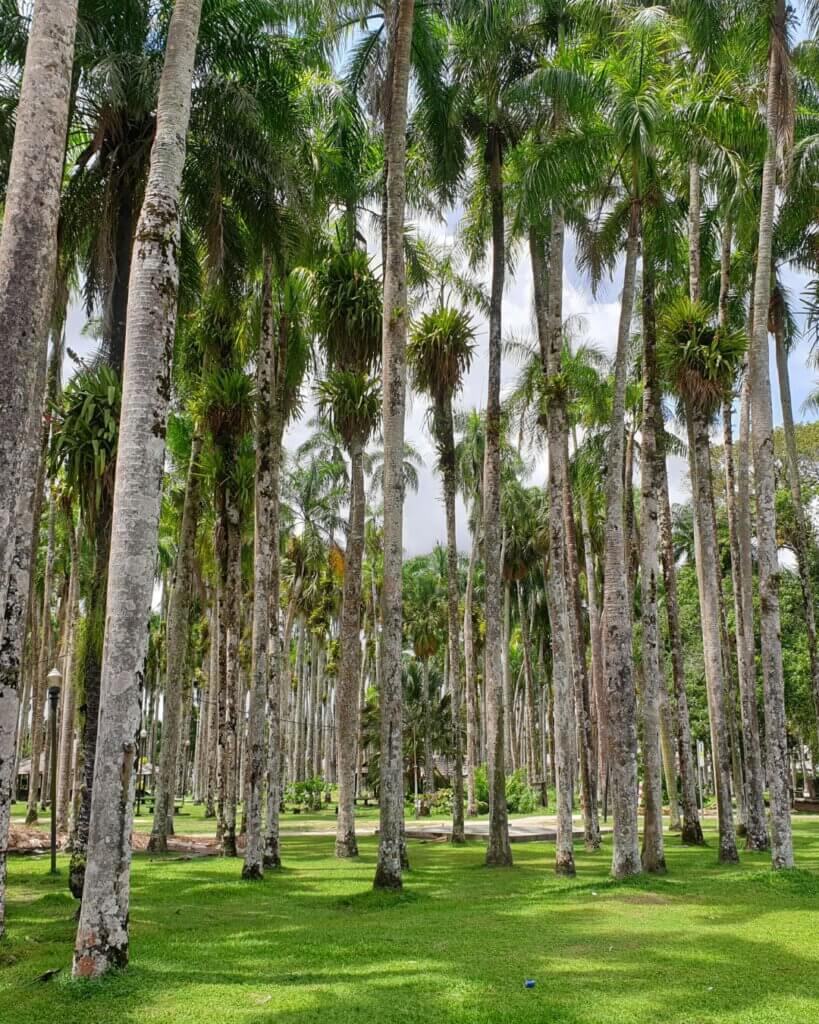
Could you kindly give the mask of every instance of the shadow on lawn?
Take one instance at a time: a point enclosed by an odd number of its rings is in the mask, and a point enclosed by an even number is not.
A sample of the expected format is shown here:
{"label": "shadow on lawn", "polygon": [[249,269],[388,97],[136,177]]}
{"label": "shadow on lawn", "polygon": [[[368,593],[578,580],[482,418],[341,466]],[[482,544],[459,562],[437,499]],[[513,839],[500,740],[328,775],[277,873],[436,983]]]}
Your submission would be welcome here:
{"label": "shadow on lawn", "polygon": [[[515,847],[516,868],[496,872],[482,867],[483,847],[475,843],[457,850],[411,844],[412,871],[404,895],[371,892],[376,841],[364,839],[359,861],[334,861],[331,840],[287,839],[284,868],[256,884],[239,880],[240,860],[174,862],[137,857],[134,870],[132,967],[94,988],[60,981],[49,990],[29,990],[31,1021],[95,1024],[194,1021],[301,1024],[365,1021],[408,1022],[614,1024],[660,1020],[672,1024],[742,1018],[780,1023],[798,1019],[788,1012],[788,998],[806,1000],[819,1017],[816,980],[819,963],[809,943],[790,940],[787,914],[816,912],[819,876],[807,870],[772,876],[766,855],[745,855],[740,869],[716,866],[716,847],[691,851],[668,841],[669,875],[616,884],[606,878],[610,851],[578,856],[578,878],[567,882],[551,874],[552,846]],[[74,931],[73,900],[59,888],[14,903],[14,932],[67,966]],[[799,863],[816,868],[819,841],[799,830]],[[26,871],[24,884],[43,891],[41,865]],[[534,991],[522,988],[525,976],[538,980]]]}

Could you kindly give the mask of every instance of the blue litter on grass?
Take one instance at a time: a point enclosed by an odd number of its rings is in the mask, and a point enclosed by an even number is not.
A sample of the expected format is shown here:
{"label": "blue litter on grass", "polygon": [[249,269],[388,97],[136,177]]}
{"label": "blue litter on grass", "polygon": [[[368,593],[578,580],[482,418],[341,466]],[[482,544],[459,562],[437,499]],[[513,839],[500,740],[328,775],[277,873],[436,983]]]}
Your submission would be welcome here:
{"label": "blue litter on grass", "polygon": [[536,984],[535,980],[529,979],[524,980],[524,987],[528,989],[533,989]]}

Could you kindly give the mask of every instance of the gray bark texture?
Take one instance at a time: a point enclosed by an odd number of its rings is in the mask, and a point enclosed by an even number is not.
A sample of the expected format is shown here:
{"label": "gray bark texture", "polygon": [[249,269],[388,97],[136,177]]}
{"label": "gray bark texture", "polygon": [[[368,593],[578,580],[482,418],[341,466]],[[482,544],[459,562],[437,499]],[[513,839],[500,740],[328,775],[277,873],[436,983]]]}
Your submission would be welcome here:
{"label": "gray bark texture", "polygon": [[402,649],[403,471],[406,391],[406,343],[409,322],[404,247],[407,106],[414,7],[414,0],[390,0],[384,5],[388,51],[387,106],[385,121],[385,145],[387,169],[383,299],[384,304],[382,354],[383,377],[384,499],[384,584],[382,596],[381,733],[381,775],[379,852],[374,884],[376,888],[401,889],[404,858],[404,828],[401,653]]}
{"label": "gray bark texture", "polygon": [[612,875],[620,878],[639,873],[641,866],[637,820],[637,755],[636,698],[633,664],[630,593],[626,560],[626,542],[624,496],[625,395],[630,327],[635,293],[639,238],[639,208],[634,204],[628,237],[615,365],[615,382],[610,432],[607,455],[604,594],[603,615],[604,631],[604,665],[608,719],[608,769],[611,785],[613,820],[613,844]]}
{"label": "gray bark texture", "polygon": [[177,312],[179,221],[179,200],[190,112],[192,80],[202,0],[177,0],[171,18],[157,105],[157,125],[144,201],[137,230],[130,282],[121,421],[120,425],[103,662],[100,717],[85,882],[74,954],[74,977],[94,978],[127,964],[131,845],[141,695],[148,638],[147,631],[153,589],[172,352]]}
{"label": "gray bark texture", "polygon": [[641,470],[641,535],[640,539],[642,639],[643,651],[643,695],[644,825],[642,863],[644,870],[656,873],[665,872],[662,820],[662,756],[660,730],[661,692],[665,685],[658,604],[660,575],[659,477],[662,471],[663,454],[657,443],[657,428],[661,421],[660,395],[657,374],[655,313],[654,308],[654,276],[647,264],[643,270],[643,414]]}
{"label": "gray bark texture", "polygon": [[0,936],[4,933],[6,853],[14,779],[21,659],[27,611],[31,562],[33,482],[36,478],[54,270],[56,266],[59,201],[70,100],[77,4],[76,0],[37,0],[34,9],[16,118],[16,129],[9,169],[0,242],[0,314],[3,372],[0,376],[0,481],[0,628]]}
{"label": "gray bark texture", "polygon": [[781,119],[782,49],[785,45],[786,0],[777,0],[771,30],[768,73],[767,108],[767,152],[763,167],[762,193],[754,297],[754,327],[749,356],[751,387],[751,416],[759,573],[761,639],[771,836],[772,865],[775,870],[794,866],[788,775],[788,757],[780,626],[779,594],[780,572],[777,550],[772,406],[769,362],[768,317],[771,282],[773,231],[776,201],[777,152]]}
{"label": "gray bark texture", "polygon": [[510,866],[512,862],[505,791],[505,713],[512,710],[504,707],[500,509],[501,478],[500,473],[502,306],[505,271],[505,237],[500,142],[499,133],[492,128],[489,141],[490,159],[489,175],[492,212],[492,273],[489,327],[488,383],[484,472],[483,519],[485,582],[485,671],[487,752],[488,758],[489,834],[486,861],[488,866]]}
{"label": "gray bark texture", "polygon": [[355,832],[355,786],[359,709],[359,673],[361,661],[360,616],[362,585],[362,563],[364,551],[366,499],[363,464],[364,444],[359,438],[350,446],[351,474],[351,491],[343,586],[340,635],[341,648],[339,674],[336,684],[336,722],[338,793],[338,811],[335,850],[337,857],[354,857],[359,855]]}

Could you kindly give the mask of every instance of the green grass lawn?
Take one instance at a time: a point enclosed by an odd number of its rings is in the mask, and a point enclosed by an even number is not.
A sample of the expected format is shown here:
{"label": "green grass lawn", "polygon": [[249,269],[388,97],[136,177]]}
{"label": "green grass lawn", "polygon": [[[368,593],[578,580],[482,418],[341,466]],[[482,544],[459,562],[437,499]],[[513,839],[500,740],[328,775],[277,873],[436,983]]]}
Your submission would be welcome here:
{"label": "green grass lawn", "polygon": [[[284,844],[285,867],[259,883],[241,883],[238,860],[159,860],[137,855],[133,868],[131,965],[126,973],[95,984],[75,984],[68,978],[76,907],[65,887],[66,859],[61,857],[59,877],[49,876],[47,858],[11,858],[7,941],[0,944],[0,1023],[5,1024],[154,1024],[358,1022],[527,1022],[573,1024],[636,1022],[807,1024],[819,1020],[819,820],[805,818],[796,824],[799,871],[774,876],[764,855],[745,855],[739,868],[717,867],[713,832],[708,850],[686,850],[669,839],[669,875],[616,885],[607,878],[610,850],[579,855],[577,880],[556,879],[549,870],[553,848],[539,844],[516,844],[513,870],[485,869],[481,844],[455,849],[436,843],[409,845],[412,865],[403,896],[386,896],[370,891],[377,841],[365,839],[358,862],[335,861],[329,837],[293,837]],[[63,973],[45,985],[34,979],[57,966]],[[533,991],[523,988],[526,977],[537,981]]]}

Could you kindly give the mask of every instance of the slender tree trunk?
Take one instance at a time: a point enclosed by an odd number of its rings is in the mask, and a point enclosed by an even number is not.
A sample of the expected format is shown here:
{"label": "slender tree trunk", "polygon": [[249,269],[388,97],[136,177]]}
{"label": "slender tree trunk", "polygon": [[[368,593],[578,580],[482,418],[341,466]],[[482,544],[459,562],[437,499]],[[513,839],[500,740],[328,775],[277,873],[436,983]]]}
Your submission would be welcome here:
{"label": "slender tree trunk", "polygon": [[643,690],[644,830],[642,854],[643,870],[661,874],[666,870],[662,826],[662,756],[660,736],[661,692],[665,685],[658,607],[660,572],[660,535],[658,497],[658,462],[665,460],[657,443],[656,429],[662,415],[657,375],[655,310],[654,305],[654,275],[650,256],[643,265],[643,406],[641,484],[641,543],[640,547],[643,666]]}
{"label": "slender tree trunk", "polygon": [[768,783],[770,805],[772,865],[774,869],[791,868],[794,863],[791,828],[784,684],[780,632],[779,590],[780,572],[777,551],[772,407],[769,362],[768,323],[772,260],[773,232],[776,198],[777,153],[781,119],[782,48],[786,46],[786,0],[777,0],[772,22],[768,72],[767,123],[768,146],[763,168],[762,193],[754,299],[754,330],[750,348],[751,410],[757,519],[761,634]]}
{"label": "slender tree trunk", "polygon": [[819,725],[819,656],[813,586],[810,572],[809,555],[813,537],[812,527],[805,513],[802,493],[788,364],[788,355],[785,336],[784,313],[781,298],[777,293],[772,303],[776,353],[777,374],[782,408],[786,474],[791,495],[795,523],[794,540],[796,558],[802,594],[811,671],[812,692],[816,717]]}
{"label": "slender tree trunk", "polygon": [[76,689],[74,684],[76,643],[79,624],[79,579],[80,569],[78,532],[71,521],[66,523],[71,557],[71,574],[69,586],[67,617],[67,638],[63,668],[62,714],[59,757],[57,815],[57,827],[59,832],[67,832],[69,824],[69,800],[72,784]]}
{"label": "slender tree trunk", "polygon": [[454,844],[465,842],[464,819],[462,717],[462,696],[459,615],[459,582],[456,528],[456,476],[454,431],[451,398],[447,398],[439,412],[440,428],[439,432],[440,463],[443,486],[447,542],[447,611],[449,668],[451,691],[451,707],[453,726],[454,769],[452,782],[453,798],[453,822],[451,840]]}
{"label": "slender tree trunk", "polygon": [[665,778],[670,808],[670,816],[669,827],[670,831],[677,832],[682,831],[682,822],[680,816],[680,804],[677,784],[676,765],[673,742],[674,738],[674,725],[671,705],[663,679],[660,696],[660,739],[662,756],[663,772]]}
{"label": "slender tree trunk", "polygon": [[613,850],[612,873],[617,879],[639,873],[641,869],[637,822],[637,764],[636,697],[633,673],[631,619],[626,552],[623,473],[624,457],[625,394],[628,364],[628,346],[635,291],[640,229],[639,204],[634,200],[628,236],[615,365],[615,382],[607,456],[604,595],[604,658],[609,736],[608,771],[611,783],[613,818]]}
{"label": "slender tree trunk", "polygon": [[[31,485],[24,475],[36,457],[27,446],[37,444],[42,403],[42,379],[45,371],[54,274],[57,260],[57,232],[60,192],[70,104],[77,11],[77,0],[37,0],[34,6],[16,118],[16,127],[4,200],[3,225],[0,237],[0,322],[3,326],[3,372],[0,376],[0,516],[0,601],[5,606],[14,571],[12,564],[22,554],[15,545],[15,521],[19,499]],[[14,764],[12,747],[16,725],[5,712],[4,697],[16,706],[19,675],[7,666],[0,681],[0,764]],[[16,643],[15,638],[5,638],[11,624],[4,615],[0,625],[0,643]],[[0,778],[0,797],[5,796],[5,781]],[[0,848],[5,849],[6,832],[0,835]],[[14,586],[24,604],[27,596]]]}
{"label": "slender tree trunk", "polygon": [[489,834],[486,861],[488,866],[510,866],[512,862],[505,790],[505,735],[502,648],[502,623],[500,525],[500,472],[502,307],[505,271],[505,238],[500,133],[491,127],[488,143],[490,157],[489,180],[492,214],[492,274],[489,327],[488,380],[485,445],[483,526],[485,578],[485,658],[486,722],[488,754]]}
{"label": "slender tree trunk", "polygon": [[552,213],[548,296],[544,294],[547,274],[542,247],[538,239],[530,236],[536,311],[540,340],[542,365],[548,395],[547,422],[549,461],[548,491],[549,501],[549,558],[547,578],[552,651],[557,791],[557,825],[555,869],[558,874],[574,875],[572,804],[573,796],[574,759],[572,755],[575,720],[573,704],[576,681],[573,672],[569,599],[567,592],[568,567],[566,561],[566,544],[564,510],[565,483],[568,473],[565,463],[567,430],[564,398],[559,387],[563,344],[562,289],[564,226],[562,211],[555,208]]}
{"label": "slender tree trunk", "polygon": [[48,663],[52,630],[52,602],[56,507],[54,497],[50,494],[49,503],[46,551],[43,582],[43,600],[36,675],[32,688],[32,748],[26,825],[32,825],[38,823],[37,803],[45,773],[41,771],[41,761],[45,764],[44,756],[46,733],[45,717]]}
{"label": "slender tree trunk", "polygon": [[601,838],[597,809],[597,790],[596,753],[591,705],[590,685],[586,662],[582,611],[579,588],[580,571],[577,550],[574,504],[569,467],[568,435],[566,431],[563,438],[564,448],[563,514],[565,524],[569,618],[574,681],[574,694],[578,729],[581,795],[584,819],[584,845],[587,850],[595,851],[600,848]]}
{"label": "slender tree trunk", "polygon": [[348,535],[344,574],[340,634],[341,653],[339,674],[336,683],[336,736],[338,755],[338,810],[335,848],[337,857],[357,857],[358,851],[355,829],[355,789],[359,703],[359,676],[361,660],[360,615],[362,584],[362,565],[365,537],[365,507],[366,501],[363,464],[364,444],[360,437],[350,444],[351,488]]}
{"label": "slender tree trunk", "polygon": [[479,736],[478,699],[475,676],[475,647],[473,633],[473,613],[475,569],[478,557],[479,545],[477,533],[473,537],[468,568],[464,604],[464,657],[467,718],[467,816],[475,817],[478,812],[475,784],[475,774],[478,761]]}
{"label": "slender tree trunk", "polygon": [[661,475],[659,482],[661,503],[660,520],[663,576],[671,655],[671,667],[677,727],[677,743],[680,772],[682,815],[683,819],[681,839],[684,845],[703,845],[704,841],[698,811],[696,774],[685,680],[683,645],[680,622],[670,503],[666,462],[664,457],[661,464],[657,462]]}
{"label": "slender tree trunk", "polygon": [[153,589],[169,386],[170,361],[176,324],[178,279],[179,199],[189,117],[192,79],[202,0],[177,0],[171,18],[157,106],[157,125],[143,207],[137,229],[130,285],[125,367],[118,454],[102,680],[102,700],[85,883],[72,970],[77,977],[96,977],[127,964],[131,834],[140,701],[147,644],[147,628]]}
{"label": "slender tree trunk", "polygon": [[414,6],[414,0],[390,0],[384,4],[387,38],[388,70],[386,94],[385,145],[387,167],[383,302],[383,338],[384,536],[384,584],[382,596],[382,618],[380,808],[379,852],[374,887],[400,890],[405,856],[404,832],[401,651],[402,647],[403,471],[406,392],[406,346],[408,317],[404,245],[404,226],[407,105]]}
{"label": "slender tree trunk", "polygon": [[189,641],[194,547],[199,514],[199,458],[202,448],[202,439],[197,431],[192,443],[176,560],[167,617],[167,663],[163,707],[162,747],[160,752],[159,775],[155,790],[155,806],[152,830],[148,848],[152,852],[167,852],[167,835],[172,834],[183,697]]}
{"label": "slender tree trunk", "polygon": [[725,863],[738,863],[738,858],[731,800],[731,755],[726,717],[725,684],[720,629],[719,566],[715,524],[707,415],[692,407],[686,406],[686,417],[688,421],[692,484],[694,488],[695,547],[702,625],[703,645],[710,714],[719,828],[719,861]]}

